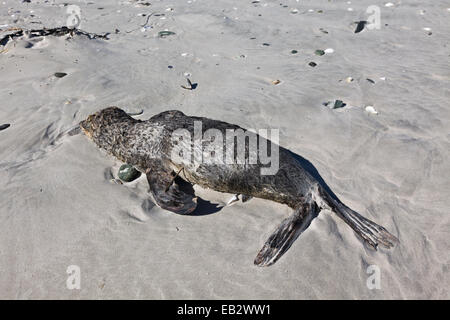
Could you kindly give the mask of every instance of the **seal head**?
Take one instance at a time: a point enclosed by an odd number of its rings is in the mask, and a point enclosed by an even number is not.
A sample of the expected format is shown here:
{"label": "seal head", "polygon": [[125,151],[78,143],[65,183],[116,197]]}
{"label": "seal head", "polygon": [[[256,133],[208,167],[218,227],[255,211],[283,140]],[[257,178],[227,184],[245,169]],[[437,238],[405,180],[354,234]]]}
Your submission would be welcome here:
{"label": "seal head", "polygon": [[131,119],[137,121],[130,117],[126,112],[119,108],[112,106],[114,107],[109,107],[90,115],[84,120],[80,122],[80,126],[82,130],[89,138],[94,139],[94,137],[104,134],[106,130],[113,125],[117,125],[119,123],[127,122]]}

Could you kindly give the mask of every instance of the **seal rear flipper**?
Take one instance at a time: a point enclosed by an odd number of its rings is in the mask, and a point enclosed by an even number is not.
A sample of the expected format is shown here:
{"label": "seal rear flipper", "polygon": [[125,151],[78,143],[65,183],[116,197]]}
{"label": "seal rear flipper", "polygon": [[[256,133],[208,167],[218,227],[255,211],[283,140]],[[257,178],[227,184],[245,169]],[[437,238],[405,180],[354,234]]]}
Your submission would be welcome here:
{"label": "seal rear flipper", "polygon": [[158,163],[149,168],[146,173],[151,192],[156,203],[160,207],[178,214],[188,214],[195,210],[197,203],[197,199],[194,193],[194,190],[191,184],[178,177],[171,171],[170,171],[160,164]]}
{"label": "seal rear flipper", "polygon": [[376,250],[379,244],[388,249],[394,246],[399,241],[396,237],[390,233],[383,227],[364,217],[355,211],[354,211],[343,204],[339,202],[335,208],[338,215],[371,247]]}
{"label": "seal rear flipper", "polygon": [[269,266],[273,264],[284,254],[303,231],[307,229],[311,222],[317,215],[320,210],[314,202],[304,204],[300,207],[289,217],[284,220],[271,235],[265,243],[263,247],[259,252],[254,261],[254,264],[258,266]]}
{"label": "seal rear flipper", "polygon": [[376,250],[379,244],[380,244],[384,247],[389,249],[399,242],[397,238],[386,230],[385,228],[366,218],[357,212],[349,208],[338,199],[331,196],[325,191],[323,189],[319,189],[320,197],[324,200],[328,207],[347,223],[355,232],[360,237],[371,247]]}

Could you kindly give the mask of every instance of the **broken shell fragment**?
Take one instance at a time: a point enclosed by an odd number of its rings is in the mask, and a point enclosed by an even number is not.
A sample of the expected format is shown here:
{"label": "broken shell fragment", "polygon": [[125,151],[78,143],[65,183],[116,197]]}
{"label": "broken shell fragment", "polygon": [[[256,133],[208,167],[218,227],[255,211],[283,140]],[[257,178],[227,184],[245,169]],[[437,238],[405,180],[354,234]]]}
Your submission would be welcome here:
{"label": "broken shell fragment", "polygon": [[372,106],[366,106],[365,109],[366,112],[373,114],[378,114],[378,111]]}
{"label": "broken shell fragment", "polygon": [[169,31],[160,31],[158,34],[158,35],[160,38],[164,38],[171,35],[175,35],[175,32]]}

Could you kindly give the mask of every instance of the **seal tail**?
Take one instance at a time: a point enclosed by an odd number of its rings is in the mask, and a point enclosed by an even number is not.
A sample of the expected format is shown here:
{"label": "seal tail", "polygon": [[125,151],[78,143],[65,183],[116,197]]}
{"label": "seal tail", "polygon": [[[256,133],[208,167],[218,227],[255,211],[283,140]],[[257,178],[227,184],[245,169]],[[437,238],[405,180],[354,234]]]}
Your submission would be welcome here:
{"label": "seal tail", "polygon": [[364,217],[355,211],[351,209],[338,200],[332,197],[323,190],[319,190],[319,194],[329,208],[347,223],[356,233],[359,236],[371,247],[376,250],[379,244],[388,249],[394,246],[399,241],[396,237],[390,233],[383,227]]}
{"label": "seal tail", "polygon": [[303,204],[295,210],[293,214],[284,220],[270,236],[254,260],[254,264],[258,266],[269,266],[273,264],[287,251],[302,232],[307,229],[311,222],[319,213],[320,209],[314,201],[304,204]]}

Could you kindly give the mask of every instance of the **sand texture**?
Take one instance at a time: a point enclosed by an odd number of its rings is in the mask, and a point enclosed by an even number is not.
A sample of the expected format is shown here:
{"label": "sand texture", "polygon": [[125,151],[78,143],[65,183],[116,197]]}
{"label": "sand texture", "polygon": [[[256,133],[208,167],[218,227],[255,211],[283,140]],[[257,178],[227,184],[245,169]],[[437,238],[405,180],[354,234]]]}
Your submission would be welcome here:
{"label": "sand texture", "polygon": [[[393,6],[385,6],[387,1],[366,0],[342,1],[197,0],[147,1],[72,0],[81,9],[79,29],[98,36],[109,32],[108,39],[92,39],[85,35],[18,36],[0,47],[0,125],[11,124],[0,132],[0,299],[11,299],[450,299],[450,224],[450,130],[450,12],[448,0],[393,1]],[[329,211],[323,211],[276,264],[263,269],[253,265],[253,259],[271,232],[292,210],[285,206],[258,198],[224,207],[231,195],[196,188],[198,196],[212,203],[202,215],[182,216],[160,209],[151,201],[145,176],[122,185],[111,182],[122,163],[101,151],[82,134],[69,136],[68,132],[90,114],[113,104],[131,112],[144,111],[137,119],[146,119],[164,110],[177,109],[188,115],[204,116],[252,128],[280,129],[280,144],[309,160],[344,203],[383,226],[401,240],[394,249],[372,251],[357,238],[351,228]],[[0,39],[21,29],[28,30],[66,26],[68,17],[66,1],[32,1],[0,0]],[[356,22],[369,19],[366,9],[373,4],[380,8],[381,28],[355,33]],[[81,289],[69,290],[66,285],[68,265],[80,266]],[[381,277],[379,290],[367,288],[368,266],[378,266]],[[342,99],[346,106],[335,109],[323,103]],[[194,90],[185,90],[186,76],[198,85]],[[175,32],[160,37],[159,31]],[[57,71],[67,75],[56,78]],[[315,50],[327,50],[322,56]]]}

